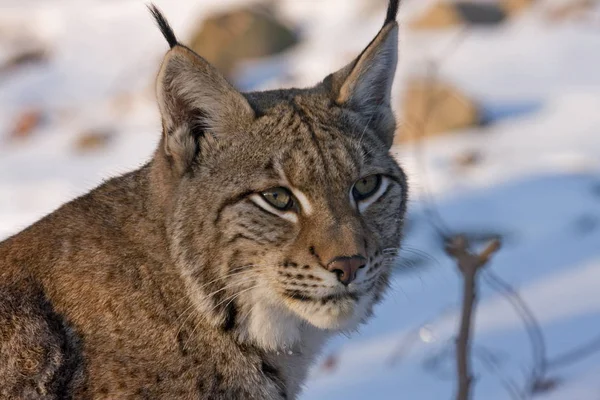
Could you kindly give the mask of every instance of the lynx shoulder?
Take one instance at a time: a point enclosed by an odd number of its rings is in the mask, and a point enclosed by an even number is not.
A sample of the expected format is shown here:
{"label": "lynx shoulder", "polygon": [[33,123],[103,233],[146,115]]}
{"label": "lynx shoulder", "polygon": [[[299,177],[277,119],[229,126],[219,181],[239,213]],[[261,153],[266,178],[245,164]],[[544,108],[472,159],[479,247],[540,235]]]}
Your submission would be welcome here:
{"label": "lynx shoulder", "polygon": [[154,7],[150,8],[169,45],[157,79],[157,97],[162,119],[162,138],[152,158],[142,168],[111,180],[61,208],[0,245],[0,398],[53,399],[73,398],[296,399],[311,364],[324,342],[337,332],[352,330],[366,321],[387,288],[392,258],[400,246],[408,189],[404,173],[389,153],[396,127],[391,104],[391,92],[397,61],[398,27],[396,21],[399,0],[392,0],[382,30],[356,59],[312,88],[246,93],[237,91],[206,61],[179,42],[163,15]]}

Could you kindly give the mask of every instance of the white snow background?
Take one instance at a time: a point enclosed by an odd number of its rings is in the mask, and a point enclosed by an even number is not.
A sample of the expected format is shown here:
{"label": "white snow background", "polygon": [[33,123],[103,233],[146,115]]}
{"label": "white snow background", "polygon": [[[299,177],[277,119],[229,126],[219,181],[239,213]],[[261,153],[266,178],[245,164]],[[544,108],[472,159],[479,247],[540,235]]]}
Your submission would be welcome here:
{"label": "white snow background", "polygon": [[[541,324],[549,359],[600,336],[600,25],[597,18],[550,23],[544,16],[544,7],[559,0],[541,1],[521,16],[495,28],[417,33],[402,28],[396,93],[400,93],[407,77],[425,72],[428,61],[439,60],[442,77],[466,91],[492,111],[516,104],[536,104],[528,114],[423,142],[421,161],[413,144],[392,149],[409,174],[412,190],[405,256],[423,264],[397,273],[389,297],[376,309],[376,317],[358,333],[330,341],[323,358],[334,355],[335,368],[322,368],[322,361],[313,369],[302,399],[452,399],[454,388],[452,353],[442,358],[432,370],[431,359],[452,348],[460,297],[460,281],[453,264],[445,255],[422,198],[429,190],[445,225],[456,231],[501,233],[506,242],[488,268],[518,290]],[[0,239],[12,235],[65,202],[99,184],[103,179],[141,165],[151,154],[160,135],[160,123],[153,93],[153,79],[167,46],[145,8],[145,3],[137,0],[0,0],[0,61],[13,54],[11,35],[25,35],[34,43],[42,43],[50,52],[49,62],[0,75]],[[380,27],[385,10],[370,11],[369,0],[283,0],[278,3],[283,19],[301,31],[303,42],[294,49],[272,59],[249,63],[240,71],[238,84],[246,89],[312,85],[359,53]],[[512,382],[522,388],[533,363],[531,345],[521,319],[505,298],[483,283],[476,319],[475,346],[482,356],[476,360],[475,400],[511,399],[504,387]],[[580,362],[548,372],[559,383],[555,389],[539,395],[539,399],[600,400],[600,354],[591,354]],[[206,14],[250,1],[244,0],[156,0],[183,41]],[[27,139],[17,142],[4,140],[19,113],[32,107],[44,110],[49,119]],[[108,129],[118,132],[106,150],[79,156],[71,147],[78,134],[89,129]],[[431,0],[406,0],[401,12],[401,24],[422,10]],[[458,167],[456,156],[474,151],[481,155],[481,161],[473,167]],[[120,96],[130,99],[125,110],[114,100]]]}

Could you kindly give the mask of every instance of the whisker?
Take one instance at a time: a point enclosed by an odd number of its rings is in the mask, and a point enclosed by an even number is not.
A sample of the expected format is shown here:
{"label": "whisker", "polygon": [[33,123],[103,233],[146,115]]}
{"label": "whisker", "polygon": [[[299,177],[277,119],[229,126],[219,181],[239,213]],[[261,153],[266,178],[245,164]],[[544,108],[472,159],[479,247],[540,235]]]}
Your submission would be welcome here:
{"label": "whisker", "polygon": [[252,281],[251,277],[247,279],[240,282],[232,282],[217,290],[211,293],[206,295],[206,298],[210,298],[219,293],[223,291],[234,287],[239,286],[250,281]]}
{"label": "whisker", "polygon": [[181,324],[178,329],[175,337],[178,338],[181,331],[185,325],[185,324],[194,313],[194,311],[197,311],[196,307],[195,309],[195,304],[191,303],[193,304],[187,308],[178,319],[182,317],[188,310],[190,310],[187,317],[185,319]]}
{"label": "whisker", "polygon": [[412,254],[421,256],[428,259],[428,260],[433,262],[437,264],[439,264],[439,260],[438,260],[433,256],[425,251],[410,247],[403,247],[400,251],[400,252],[405,251]]}
{"label": "whisker", "polygon": [[[214,279],[199,286],[197,286],[197,289],[203,289],[203,288],[220,280],[229,278],[237,275],[238,274],[245,272],[246,271],[240,271],[238,270],[243,269],[248,267],[250,267],[246,265],[244,266],[236,267],[232,269],[229,273],[223,276],[220,276],[215,279]],[[182,298],[176,301],[173,305],[174,306],[178,305],[181,301],[188,299],[189,299],[189,295],[186,293]],[[234,273],[230,273],[232,272],[236,272]]]}
{"label": "whisker", "polygon": [[241,318],[240,317],[239,323],[242,324],[249,318],[251,314],[254,310],[257,304],[258,303],[256,303],[252,305],[247,313]]}
{"label": "whisker", "polygon": [[[232,300],[239,296],[240,295],[250,290],[256,289],[257,288],[261,286],[258,284],[248,288],[247,288],[241,291],[237,292],[231,296],[228,297],[217,304],[207,312],[211,313],[218,307],[227,301],[231,299]],[[229,305],[229,304],[230,303],[226,304]]]}
{"label": "whisker", "polygon": [[[208,311],[208,313],[212,313],[215,309],[224,303],[229,300],[229,302],[225,307],[225,308],[234,300],[242,294],[251,290],[258,288],[261,285],[256,285],[254,286],[246,289],[236,293],[215,305],[215,306]],[[184,345],[183,349],[185,350],[190,340],[200,324],[197,324],[192,331],[189,338],[188,339]]]}
{"label": "whisker", "polygon": [[245,266],[241,266],[233,268],[226,274],[218,277],[197,287],[199,289],[201,289],[220,280],[226,279],[237,275],[242,273],[247,272],[246,269],[250,269],[254,266],[252,265],[243,265]]}
{"label": "whisker", "polygon": [[[222,291],[233,288],[237,286],[240,286],[252,280],[251,279],[247,279],[240,282],[234,282],[227,285],[213,292],[206,295],[205,298],[210,298]],[[186,319],[182,323],[179,328],[177,334],[178,335],[185,324],[193,314],[196,309],[194,308],[195,304],[193,304],[187,308],[178,318],[178,319],[182,318],[185,313],[191,309],[192,309],[187,315]],[[230,276],[239,276],[244,274],[242,273],[253,272],[256,270],[246,271],[239,272],[235,274],[231,274]]]}

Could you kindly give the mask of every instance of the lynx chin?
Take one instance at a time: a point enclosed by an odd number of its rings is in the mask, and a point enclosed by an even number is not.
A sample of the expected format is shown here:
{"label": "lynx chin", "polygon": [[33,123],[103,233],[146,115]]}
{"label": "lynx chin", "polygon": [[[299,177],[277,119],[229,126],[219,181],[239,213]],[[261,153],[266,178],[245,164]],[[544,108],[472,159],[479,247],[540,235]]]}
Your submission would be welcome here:
{"label": "lynx chin", "polygon": [[340,331],[352,331],[367,320],[388,286],[391,264],[400,246],[408,192],[405,174],[389,153],[396,127],[390,99],[397,61],[399,0],[391,0],[383,28],[356,59],[312,88],[240,93],[201,57],[179,42],[163,15],[152,5],[150,9],[169,45],[157,79],[157,99],[162,118],[162,137],[152,159],[140,169],[110,180],[0,244],[0,399],[113,399],[136,398],[161,399],[295,399],[299,395],[309,367],[327,339]]}

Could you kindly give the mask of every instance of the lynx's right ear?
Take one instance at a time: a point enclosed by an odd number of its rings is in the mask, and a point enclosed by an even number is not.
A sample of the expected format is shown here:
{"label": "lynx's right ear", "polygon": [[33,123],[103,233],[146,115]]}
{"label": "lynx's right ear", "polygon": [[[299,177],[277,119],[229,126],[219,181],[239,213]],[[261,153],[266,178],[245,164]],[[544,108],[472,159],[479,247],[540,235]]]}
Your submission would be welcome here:
{"label": "lynx's right ear", "polygon": [[371,127],[382,141],[389,147],[392,145],[396,125],[391,103],[392,86],[397,66],[398,48],[398,25],[396,21],[400,0],[390,0],[386,18],[383,27],[373,40],[353,62],[325,79],[325,84],[330,88],[333,101],[338,105],[351,111],[354,115],[363,125]]}
{"label": "lynx's right ear", "polygon": [[157,79],[156,91],[163,122],[164,138],[164,152],[180,174],[184,172],[193,164],[200,151],[202,140],[220,137],[240,130],[255,118],[255,114],[245,97],[239,92],[208,62],[188,48],[179,44],[170,26],[157,8],[152,5],[150,9],[171,48],[165,57]]}

